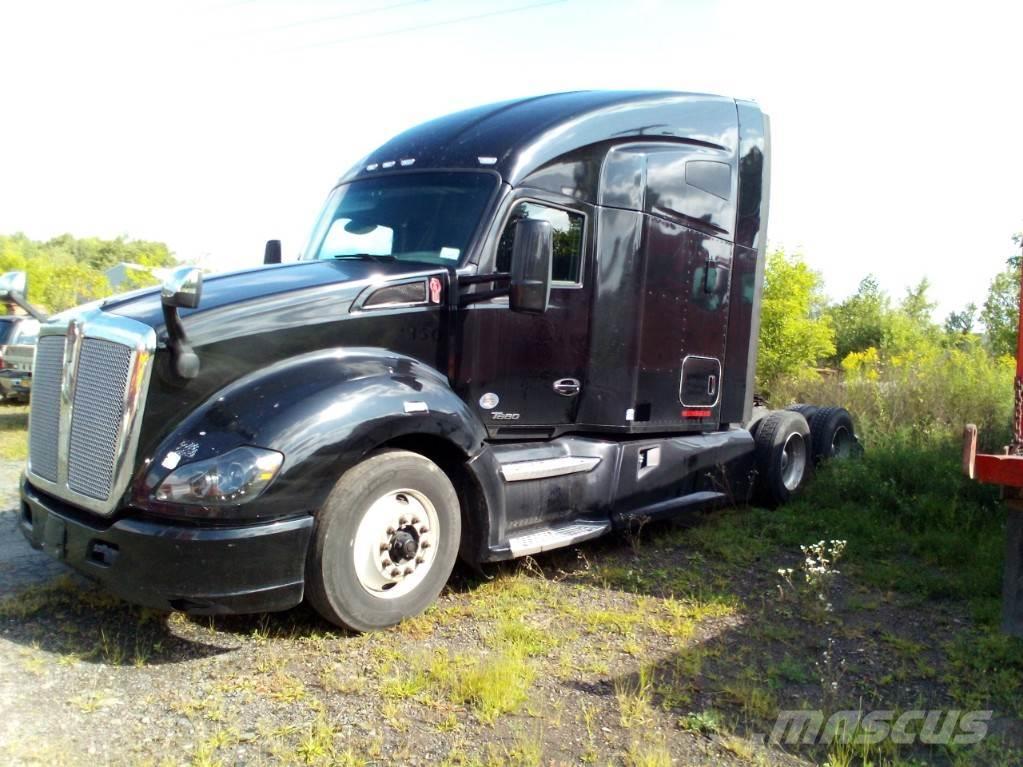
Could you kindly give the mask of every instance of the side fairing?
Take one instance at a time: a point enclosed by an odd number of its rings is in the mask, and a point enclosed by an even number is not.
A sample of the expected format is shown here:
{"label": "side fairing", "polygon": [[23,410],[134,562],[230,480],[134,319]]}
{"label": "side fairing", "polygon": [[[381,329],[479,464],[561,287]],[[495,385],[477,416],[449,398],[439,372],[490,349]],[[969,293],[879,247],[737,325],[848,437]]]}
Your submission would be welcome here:
{"label": "side fairing", "polygon": [[[245,504],[212,511],[198,507],[187,510],[198,516],[257,519],[312,511],[320,506],[339,475],[379,445],[408,434],[427,435],[443,439],[470,458],[481,450],[486,432],[439,372],[417,360],[379,348],[364,347],[316,352],[295,357],[244,377],[214,395],[176,427],[154,451],[147,475],[136,478],[136,504],[159,514],[162,505],[143,498],[170,471],[160,467],[163,457],[172,450],[192,463],[246,444],[278,450],[286,457],[280,474],[264,495]],[[165,510],[179,516],[183,509],[177,506]]]}

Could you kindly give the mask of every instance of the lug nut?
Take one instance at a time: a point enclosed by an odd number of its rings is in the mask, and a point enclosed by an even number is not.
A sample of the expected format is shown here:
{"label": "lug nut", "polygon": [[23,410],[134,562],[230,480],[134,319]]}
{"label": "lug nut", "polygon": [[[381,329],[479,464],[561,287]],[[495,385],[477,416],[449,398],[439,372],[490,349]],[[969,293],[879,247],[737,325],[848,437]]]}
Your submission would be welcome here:
{"label": "lug nut", "polygon": [[418,529],[421,535],[427,534],[429,532],[429,528],[424,525]]}
{"label": "lug nut", "polygon": [[415,560],[416,564],[422,564],[425,560],[425,559],[422,555],[418,555]]}
{"label": "lug nut", "polygon": [[428,541],[422,540],[424,541],[420,541],[419,545],[421,549],[428,549],[431,545],[429,541]]}
{"label": "lug nut", "polygon": [[397,568],[393,568],[390,572],[391,577],[398,577],[401,575],[401,571]]}
{"label": "lug nut", "polygon": [[403,527],[407,525],[408,521],[407,517],[403,516],[399,518],[399,525]]}
{"label": "lug nut", "polygon": [[417,517],[413,517],[411,521],[412,526],[413,525],[419,525],[421,520]]}
{"label": "lug nut", "polygon": [[380,551],[383,552],[387,551],[390,547],[390,544],[387,542],[381,542],[379,548]]}
{"label": "lug nut", "polygon": [[396,531],[394,527],[388,527],[386,531],[387,535],[394,535]]}
{"label": "lug nut", "polygon": [[411,575],[413,572],[413,568],[411,567],[406,567],[404,571],[404,575]]}

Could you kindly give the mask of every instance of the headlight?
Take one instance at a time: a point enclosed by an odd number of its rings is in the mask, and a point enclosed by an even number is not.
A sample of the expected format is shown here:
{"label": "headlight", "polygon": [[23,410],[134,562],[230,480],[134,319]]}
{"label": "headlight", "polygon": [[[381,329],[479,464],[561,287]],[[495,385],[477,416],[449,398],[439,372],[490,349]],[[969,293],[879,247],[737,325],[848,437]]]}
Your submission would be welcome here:
{"label": "headlight", "polygon": [[209,506],[239,504],[257,497],[276,476],[285,458],[281,453],[266,449],[244,446],[211,458],[178,466],[162,481],[153,494],[153,499],[163,502]]}

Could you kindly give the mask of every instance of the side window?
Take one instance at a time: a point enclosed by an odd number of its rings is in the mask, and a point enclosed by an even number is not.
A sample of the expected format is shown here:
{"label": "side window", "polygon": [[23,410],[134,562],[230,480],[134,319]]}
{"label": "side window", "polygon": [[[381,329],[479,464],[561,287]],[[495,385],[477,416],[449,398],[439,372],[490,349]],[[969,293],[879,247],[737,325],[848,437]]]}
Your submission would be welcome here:
{"label": "side window", "polygon": [[498,244],[495,266],[497,271],[505,272],[510,271],[515,225],[518,221],[526,218],[546,220],[551,223],[553,230],[553,250],[552,279],[553,283],[575,284],[580,281],[582,258],[583,215],[532,202],[523,202],[515,206]]}

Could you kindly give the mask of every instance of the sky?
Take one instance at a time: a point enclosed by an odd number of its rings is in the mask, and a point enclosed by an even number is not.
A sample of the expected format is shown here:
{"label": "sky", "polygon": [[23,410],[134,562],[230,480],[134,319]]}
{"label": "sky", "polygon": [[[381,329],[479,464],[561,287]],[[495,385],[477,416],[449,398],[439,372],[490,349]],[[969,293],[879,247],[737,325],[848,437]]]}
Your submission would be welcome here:
{"label": "sky", "polygon": [[181,258],[217,270],[260,264],[265,239],[282,238],[286,260],[300,251],[326,195],[338,176],[377,145],[413,124],[462,108],[515,97],[578,89],[663,89],[714,93],[756,100],[771,115],[773,145],[769,243],[803,256],[823,277],[828,295],[841,300],[872,272],[895,298],[926,275],[939,318],[971,301],[981,304],[991,279],[1013,252],[1012,234],[1023,229],[1023,153],[1013,144],[1021,139],[1023,2],[775,2],[647,0],[233,0],[0,2],[0,233],[22,232],[39,240],[62,234],[163,240]]}

